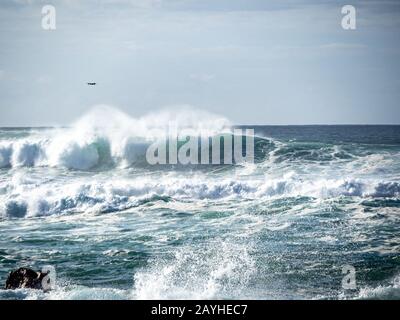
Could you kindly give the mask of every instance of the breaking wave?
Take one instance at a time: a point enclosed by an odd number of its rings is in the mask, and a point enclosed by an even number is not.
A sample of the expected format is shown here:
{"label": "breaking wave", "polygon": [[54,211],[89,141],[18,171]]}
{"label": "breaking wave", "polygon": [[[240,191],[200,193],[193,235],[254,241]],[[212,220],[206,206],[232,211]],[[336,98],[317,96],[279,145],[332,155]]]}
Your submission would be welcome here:
{"label": "breaking wave", "polygon": [[133,293],[133,298],[138,299],[204,299],[242,297],[244,296],[247,283],[256,272],[256,264],[250,253],[251,246],[248,244],[239,244],[217,241],[204,247],[190,248],[184,247],[174,253],[172,258],[156,259],[150,262],[152,266],[150,269],[146,269],[135,274],[135,281]]}
{"label": "breaking wave", "polygon": [[201,111],[195,111],[187,107],[182,108],[174,112],[168,111],[162,111],[157,114],[152,114],[139,118],[133,118],[122,112],[107,106],[98,106],[80,119],[69,128],[49,130],[40,134],[18,139],[12,139],[8,141],[2,141],[0,145],[0,168],[13,167],[26,167],[41,166],[64,167],[69,169],[88,170],[104,164],[112,164],[124,166],[129,166],[138,161],[144,159],[147,147],[157,139],[166,139],[168,135],[168,125],[173,124],[177,130],[189,130],[194,134],[212,136],[228,130],[231,125],[227,119]]}
{"label": "breaking wave", "polygon": [[[162,111],[139,118],[133,118],[122,112],[107,106],[100,106],[93,109],[68,128],[55,128],[37,132],[33,131],[26,136],[14,137],[0,140],[0,168],[41,167],[52,167],[86,171],[93,170],[111,169],[120,167],[143,166],[147,165],[146,158],[146,152],[151,144],[157,141],[168,141],[168,128],[172,124],[179,134],[187,130],[194,135],[212,137],[220,137],[232,133],[233,126],[226,118],[200,111],[194,111],[188,107],[173,111]],[[318,143],[296,143],[277,141],[268,137],[254,136],[254,143],[255,147],[254,154],[256,163],[264,162],[268,165],[285,163],[289,164],[316,163],[346,162],[361,166],[360,170],[367,166],[371,167],[378,162],[389,161],[382,154],[378,160],[375,154],[364,154],[351,147]],[[394,156],[400,158],[399,154],[391,155],[391,162]],[[223,148],[223,143],[221,143],[221,155]]]}
{"label": "breaking wave", "polygon": [[[234,179],[230,178],[207,180],[201,175],[185,178],[171,176],[160,181],[153,177],[125,179],[89,182],[80,182],[57,184],[45,184],[32,188],[32,182],[18,179],[7,184],[0,185],[4,190],[8,190],[8,194],[0,208],[3,216],[17,218],[28,216],[44,216],[49,215],[81,212],[98,213],[107,213],[128,210],[148,203],[161,202],[200,200],[215,201],[233,199],[266,199],[276,197],[294,197],[331,198],[344,196],[353,197],[360,197],[361,199],[396,198],[400,197],[400,184],[396,182],[367,181],[344,179],[322,179],[314,181],[304,181],[291,173],[284,177],[276,179],[264,178],[264,180]],[[392,205],[400,206],[400,203],[396,202]],[[375,205],[366,203],[366,207]]]}

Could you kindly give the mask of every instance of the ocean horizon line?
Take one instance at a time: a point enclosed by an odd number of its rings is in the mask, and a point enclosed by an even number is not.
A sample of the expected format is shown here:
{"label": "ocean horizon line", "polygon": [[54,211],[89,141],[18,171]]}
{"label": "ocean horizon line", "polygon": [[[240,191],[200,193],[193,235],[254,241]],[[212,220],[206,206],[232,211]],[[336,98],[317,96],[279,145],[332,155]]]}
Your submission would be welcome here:
{"label": "ocean horizon line", "polygon": [[[339,126],[346,127],[387,127],[396,127],[400,126],[400,124],[353,124],[348,124],[233,124],[232,127],[239,127],[244,128],[255,127],[253,128],[262,127],[341,127]],[[0,126],[0,129],[44,129],[67,128],[73,128],[73,125],[41,125],[39,126]]]}

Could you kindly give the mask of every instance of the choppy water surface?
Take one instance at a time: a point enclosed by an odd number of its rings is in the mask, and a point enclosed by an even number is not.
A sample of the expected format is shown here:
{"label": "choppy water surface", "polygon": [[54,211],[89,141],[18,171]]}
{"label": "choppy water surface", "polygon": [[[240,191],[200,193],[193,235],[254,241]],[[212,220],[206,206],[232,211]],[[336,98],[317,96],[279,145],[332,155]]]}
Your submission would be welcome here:
{"label": "choppy water surface", "polygon": [[[81,122],[76,129],[0,129],[0,280],[4,283],[9,270],[25,265],[36,267],[51,264],[57,269],[58,287],[49,294],[31,290],[0,291],[0,299],[107,299],[222,298],[289,299],[400,298],[400,126],[338,126],[256,127],[256,164],[243,166],[153,167],[138,161],[146,145],[133,133],[120,132],[120,136],[88,128],[83,131]],[[342,269],[346,264],[356,267],[357,290],[342,289]]]}

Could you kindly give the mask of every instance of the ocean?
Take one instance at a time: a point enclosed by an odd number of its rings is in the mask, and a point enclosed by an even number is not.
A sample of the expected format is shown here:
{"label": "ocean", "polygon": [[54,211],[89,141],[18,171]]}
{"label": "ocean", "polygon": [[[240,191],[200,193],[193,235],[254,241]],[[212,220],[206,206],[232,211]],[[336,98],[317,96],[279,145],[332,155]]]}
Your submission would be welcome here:
{"label": "ocean", "polygon": [[[153,115],[149,118],[133,119],[121,113],[109,111],[112,115],[88,115],[68,127],[46,128],[0,128],[0,285],[4,284],[10,270],[23,266],[39,269],[46,264],[56,269],[56,286],[49,292],[28,289],[0,290],[0,299],[400,299],[400,126],[245,126],[255,130],[255,163],[242,165],[148,165],[143,160],[144,151],[152,137],[146,136],[147,125],[160,126],[160,119]],[[352,289],[342,285],[349,267],[354,271]],[[215,129],[227,123],[222,119],[207,119],[206,123]],[[185,117],[185,126],[199,125],[197,120],[188,121]]]}

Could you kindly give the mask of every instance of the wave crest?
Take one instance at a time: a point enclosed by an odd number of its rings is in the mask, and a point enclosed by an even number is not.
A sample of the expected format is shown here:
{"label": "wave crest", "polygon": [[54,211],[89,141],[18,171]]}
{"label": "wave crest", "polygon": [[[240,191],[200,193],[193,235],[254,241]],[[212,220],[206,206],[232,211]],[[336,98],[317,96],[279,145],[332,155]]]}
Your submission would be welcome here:
{"label": "wave crest", "polygon": [[191,132],[211,136],[228,129],[231,125],[227,119],[204,111],[195,111],[187,107],[171,111],[163,110],[156,114],[150,114],[140,118],[133,118],[118,110],[107,106],[98,106],[76,121],[71,128],[67,128],[55,130],[48,130],[38,137],[25,137],[18,140],[3,141],[0,147],[0,168],[9,167],[22,167],[43,166],[64,167],[69,169],[88,170],[105,163],[112,163],[117,165],[128,166],[145,157],[146,148],[157,139],[168,139],[168,126],[173,125],[178,130],[190,128]]}
{"label": "wave crest", "polygon": [[335,198],[344,196],[365,199],[377,199],[398,198],[400,194],[400,185],[396,182],[349,180],[331,180],[305,181],[293,174],[281,178],[260,180],[244,179],[240,180],[229,178],[222,179],[204,180],[201,175],[188,178],[171,177],[165,176],[161,180],[155,177],[138,177],[130,179],[110,179],[93,182],[60,184],[55,183],[45,184],[32,188],[32,182],[16,181],[14,186],[13,181],[2,187],[8,191],[8,195],[4,196],[3,215],[7,217],[42,216],[79,212],[98,213],[107,213],[131,209],[150,202],[161,201],[165,202],[176,201],[198,200],[217,201],[231,199],[264,199],[284,197],[307,197],[311,199]]}

